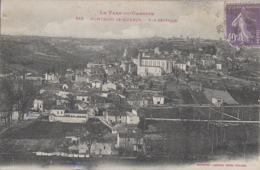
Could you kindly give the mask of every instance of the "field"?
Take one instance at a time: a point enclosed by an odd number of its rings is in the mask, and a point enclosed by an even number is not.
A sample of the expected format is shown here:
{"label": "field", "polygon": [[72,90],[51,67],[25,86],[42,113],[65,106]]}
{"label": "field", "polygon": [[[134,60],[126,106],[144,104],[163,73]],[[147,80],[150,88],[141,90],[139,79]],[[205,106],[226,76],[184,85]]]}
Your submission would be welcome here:
{"label": "field", "polygon": [[90,120],[85,124],[69,123],[51,122],[41,121],[37,121],[31,124],[26,127],[16,128],[11,128],[1,135],[2,138],[15,139],[64,139],[66,136],[66,132],[71,132],[78,128],[85,128],[87,131],[100,134],[104,134],[108,133],[108,131],[107,127],[102,124],[98,121],[94,120]]}

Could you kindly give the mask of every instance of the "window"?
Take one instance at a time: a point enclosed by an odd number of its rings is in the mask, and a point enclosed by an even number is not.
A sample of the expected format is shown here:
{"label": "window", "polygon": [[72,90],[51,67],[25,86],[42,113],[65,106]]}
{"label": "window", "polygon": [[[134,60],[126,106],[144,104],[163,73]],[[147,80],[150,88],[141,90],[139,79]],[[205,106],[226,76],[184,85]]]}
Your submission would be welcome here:
{"label": "window", "polygon": [[152,61],[149,61],[149,66],[153,65],[152,64]]}
{"label": "window", "polygon": [[59,114],[59,111],[57,111],[57,114]]}
{"label": "window", "polygon": [[104,151],[106,148],[106,146],[104,146]]}
{"label": "window", "polygon": [[153,66],[156,66],[156,61],[153,61]]}

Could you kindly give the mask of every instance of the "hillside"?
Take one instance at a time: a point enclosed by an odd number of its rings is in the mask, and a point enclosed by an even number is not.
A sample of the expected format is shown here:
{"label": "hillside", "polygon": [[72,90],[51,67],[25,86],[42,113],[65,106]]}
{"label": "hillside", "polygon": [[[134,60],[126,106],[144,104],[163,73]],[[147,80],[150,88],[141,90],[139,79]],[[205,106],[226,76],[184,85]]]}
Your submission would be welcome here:
{"label": "hillside", "polygon": [[58,69],[64,69],[68,67],[73,67],[86,66],[87,62],[105,57],[110,59],[117,58],[122,56],[125,48],[134,48],[137,43],[133,40],[113,40],[91,39],[67,38],[46,37],[22,36],[1,36],[0,55],[2,64],[6,64],[4,70],[3,67],[1,69],[3,72],[7,70],[11,67],[21,71],[25,69],[26,70],[33,70],[37,72],[45,72],[50,70],[54,71]]}

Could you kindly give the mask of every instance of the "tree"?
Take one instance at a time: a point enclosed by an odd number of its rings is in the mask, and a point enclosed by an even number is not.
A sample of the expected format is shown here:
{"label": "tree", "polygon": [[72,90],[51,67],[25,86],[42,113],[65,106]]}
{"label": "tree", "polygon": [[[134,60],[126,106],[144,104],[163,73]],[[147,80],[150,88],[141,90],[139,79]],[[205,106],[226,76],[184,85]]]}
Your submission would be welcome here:
{"label": "tree", "polygon": [[19,114],[23,121],[24,113],[26,113],[30,110],[31,106],[32,103],[39,90],[36,86],[34,86],[33,82],[29,81],[21,80],[23,81],[19,81],[18,84],[19,87],[17,93],[18,99],[17,97],[18,103],[18,110]]}
{"label": "tree", "polygon": [[138,124],[138,128],[142,130],[143,133],[145,130],[148,130],[148,126],[147,122],[146,122],[144,117],[140,117],[139,123]]}
{"label": "tree", "polygon": [[16,104],[16,100],[15,85],[13,82],[13,80],[5,79],[3,79],[0,83],[0,93],[1,97],[0,98],[0,102],[1,110],[7,112],[7,115],[5,117],[5,121],[6,123],[6,118],[10,123],[14,104]]}
{"label": "tree", "polygon": [[88,134],[84,134],[80,139],[80,141],[85,142],[87,145],[89,153],[89,156],[91,156],[91,148],[94,141],[97,140],[98,136],[97,134],[90,133]]}

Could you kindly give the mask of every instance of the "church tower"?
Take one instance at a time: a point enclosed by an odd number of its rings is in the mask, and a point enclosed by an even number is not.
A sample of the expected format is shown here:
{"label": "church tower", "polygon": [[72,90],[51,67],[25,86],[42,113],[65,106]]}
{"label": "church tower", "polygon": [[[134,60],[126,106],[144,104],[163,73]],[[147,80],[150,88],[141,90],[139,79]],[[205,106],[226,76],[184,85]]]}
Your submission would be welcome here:
{"label": "church tower", "polygon": [[141,52],[138,53],[138,58],[137,65],[138,67],[141,66]]}

